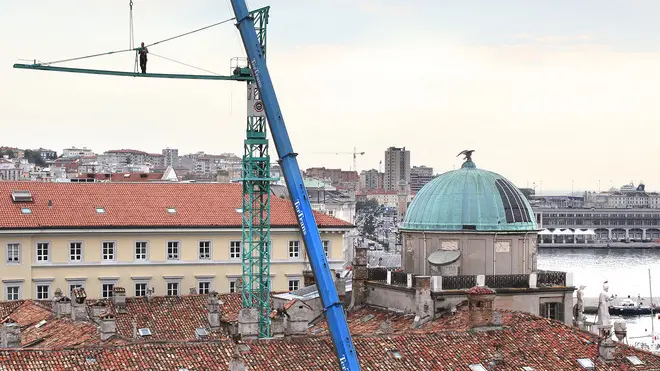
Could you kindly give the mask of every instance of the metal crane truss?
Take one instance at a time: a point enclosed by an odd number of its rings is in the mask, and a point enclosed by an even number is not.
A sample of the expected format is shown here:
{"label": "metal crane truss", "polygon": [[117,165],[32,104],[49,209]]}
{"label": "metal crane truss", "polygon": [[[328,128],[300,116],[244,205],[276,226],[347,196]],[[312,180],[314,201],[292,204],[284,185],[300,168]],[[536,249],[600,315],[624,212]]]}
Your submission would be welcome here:
{"label": "metal crane truss", "polygon": [[[277,179],[270,179],[270,168],[269,145],[267,135],[267,124],[263,106],[258,89],[246,58],[242,65],[239,58],[234,58],[230,66],[231,76],[225,76],[214,74],[205,75],[183,74],[139,73],[135,67],[134,72],[50,66],[54,64],[137,50],[133,47],[132,2],[131,0],[130,48],[126,49],[44,63],[24,64],[14,64],[13,68],[22,69],[114,76],[177,79],[239,81],[247,82],[248,102],[248,111],[241,180],[243,184],[242,221],[242,307],[247,308],[257,308],[259,315],[259,337],[270,337],[270,222],[270,182]],[[265,57],[266,49],[266,34],[270,6],[248,12],[253,21],[261,51]],[[225,23],[235,19],[232,18],[147,45],[147,47],[168,41]]]}
{"label": "metal crane truss", "polygon": [[319,232],[296,157],[287,130],[266,62],[258,35],[255,31],[255,18],[249,14],[245,0],[231,0],[238,28],[258,87],[270,130],[277,152],[298,221],[309,259],[317,284],[324,308],[324,312],[331,334],[336,354],[341,370],[350,371],[356,371],[360,370],[356,352],[351,337],[342,304],[339,299],[324,251]]}
{"label": "metal crane truss", "polygon": [[[258,313],[258,337],[270,337],[271,292],[270,281],[270,247],[271,243],[270,232],[270,198],[271,192],[270,183],[277,179],[271,179],[270,170],[269,144],[267,136],[267,125],[264,107],[257,84],[252,80],[247,82],[247,125],[244,146],[242,177],[243,188],[242,259],[242,308],[256,308]],[[262,55],[266,55],[266,29],[268,21],[268,9],[262,12],[253,13],[254,27]],[[247,69],[247,58],[244,67],[237,61],[233,71],[241,71]]]}
{"label": "metal crane truss", "polygon": [[157,78],[182,79],[207,80],[245,81],[251,81],[255,80],[251,76],[235,75],[230,76],[214,75],[177,74],[151,73],[145,73],[107,70],[87,69],[80,68],[62,67],[50,66],[39,64],[14,64],[12,68],[64,72],[101,75],[119,76]]}

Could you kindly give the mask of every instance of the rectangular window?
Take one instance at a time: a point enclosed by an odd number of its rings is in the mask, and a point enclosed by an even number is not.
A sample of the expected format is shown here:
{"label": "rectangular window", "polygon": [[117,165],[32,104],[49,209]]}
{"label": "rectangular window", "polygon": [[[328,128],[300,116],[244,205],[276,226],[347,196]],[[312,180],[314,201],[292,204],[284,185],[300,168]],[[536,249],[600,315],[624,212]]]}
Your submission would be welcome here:
{"label": "rectangular window", "polygon": [[198,252],[198,256],[199,260],[210,260],[211,258],[211,241],[200,241],[199,244]]}
{"label": "rectangular window", "polygon": [[145,283],[135,283],[135,297],[141,297],[146,296],[147,286],[147,284]]}
{"label": "rectangular window", "polygon": [[171,241],[167,242],[167,259],[170,260],[178,260],[179,258],[179,242],[177,241]]}
{"label": "rectangular window", "polygon": [[179,283],[175,282],[168,282],[167,285],[167,295],[170,296],[178,296],[179,290]]}
{"label": "rectangular window", "polygon": [[6,299],[7,301],[18,300],[20,299],[20,287],[18,286],[7,286],[6,289]]}
{"label": "rectangular window", "polygon": [[103,283],[102,286],[102,298],[109,298],[113,297],[113,292],[114,284],[112,283]]}
{"label": "rectangular window", "polygon": [[50,286],[48,285],[37,285],[36,288],[36,296],[37,300],[44,300],[49,299],[49,290]]}
{"label": "rectangular window", "polygon": [[329,251],[330,241],[328,240],[323,240],[322,242],[324,251],[325,253],[326,258],[330,257],[329,256]]}
{"label": "rectangular window", "polygon": [[289,258],[299,258],[300,256],[299,241],[289,241],[289,247],[288,252],[289,254]]}
{"label": "rectangular window", "polygon": [[229,283],[229,292],[232,293],[238,292],[238,281],[236,280],[230,280]]}
{"label": "rectangular window", "polygon": [[242,252],[241,251],[241,241],[230,241],[230,248],[229,255],[230,259],[241,259]]}
{"label": "rectangular window", "polygon": [[147,242],[143,241],[139,241],[135,242],[135,260],[147,260]]}
{"label": "rectangular window", "polygon": [[18,243],[10,243],[8,244],[7,245],[7,253],[6,255],[7,259],[7,263],[13,264],[17,264],[20,263],[20,244]]}
{"label": "rectangular window", "polygon": [[210,290],[210,282],[206,281],[207,282],[198,282],[198,294],[208,294]]}
{"label": "rectangular window", "polygon": [[70,261],[81,261],[82,259],[82,243],[80,242],[70,242],[69,255],[70,253]]}
{"label": "rectangular window", "polygon": [[49,243],[37,243],[37,248],[36,255],[37,262],[45,262],[49,261]]}
{"label": "rectangular window", "polygon": [[299,289],[300,287],[300,280],[298,279],[289,279],[288,282],[289,291],[294,291]]}
{"label": "rectangular window", "polygon": [[563,321],[563,304],[556,302],[551,302],[547,303],[540,303],[540,316],[547,318],[556,320]]}
{"label": "rectangular window", "polygon": [[115,243],[113,242],[103,242],[102,245],[102,260],[105,261],[113,261],[115,258]]}

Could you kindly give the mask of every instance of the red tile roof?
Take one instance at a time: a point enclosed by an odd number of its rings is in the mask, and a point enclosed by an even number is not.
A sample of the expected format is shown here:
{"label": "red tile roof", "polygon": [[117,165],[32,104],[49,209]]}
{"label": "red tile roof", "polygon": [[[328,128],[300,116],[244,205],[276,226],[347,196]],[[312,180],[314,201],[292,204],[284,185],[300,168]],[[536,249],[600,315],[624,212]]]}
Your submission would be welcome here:
{"label": "red tile roof", "polygon": [[[19,304],[11,312],[0,318],[0,322],[13,321],[21,326],[21,347],[60,348],[84,345],[98,345],[102,343],[96,325],[90,322],[80,321],[75,322],[65,317],[57,319],[51,309],[50,302],[46,302],[28,300],[26,301],[2,302],[0,308],[9,308],[11,303]],[[111,339],[110,344],[126,344],[120,339]]]}
{"label": "red tile roof", "polygon": [[[537,371],[558,371],[584,370],[577,362],[577,358],[590,358],[599,370],[647,370],[660,368],[660,357],[618,343],[615,355],[615,363],[607,364],[598,359],[597,343],[593,337],[551,321],[523,316],[520,323],[511,323],[511,328],[497,331],[420,333],[374,336],[357,336],[353,338],[362,370],[446,370],[469,371],[469,365],[480,363],[486,367],[494,357],[496,345],[502,346],[503,363],[492,368],[497,371],[520,370],[527,365]],[[93,369],[116,370],[175,369],[186,368],[190,370],[213,369],[225,370],[231,357],[233,346],[229,341],[209,341],[205,342],[190,342],[148,343],[120,346],[90,347],[62,350],[0,350],[0,364],[11,369],[24,369],[36,365],[42,369]],[[309,370],[338,370],[338,363],[334,354],[332,342],[328,335],[247,341],[249,349],[241,354],[249,371]],[[645,363],[642,369],[632,366],[623,357],[634,355]],[[534,322],[539,323],[530,330],[524,328]],[[399,358],[395,357],[394,352],[398,352]]]}
{"label": "red tile roof", "polygon": [[[168,228],[240,228],[242,224],[241,215],[237,210],[242,207],[242,184],[196,183],[75,183],[19,182],[0,182],[0,215],[4,215],[0,223],[0,229],[51,228],[99,228],[116,227],[137,228],[141,227]],[[299,227],[290,200],[271,197],[271,226],[276,227]],[[351,228],[351,224],[319,212],[313,212],[319,227]],[[12,190],[29,190],[32,194],[34,201],[30,203],[13,203],[11,196]],[[30,207],[32,214],[24,214],[20,211],[22,207]],[[97,206],[105,209],[105,213],[96,213]],[[168,206],[176,209],[175,213],[167,212]],[[48,200],[52,201],[52,207],[48,206]]]}
{"label": "red tile roof", "polygon": [[[501,346],[504,363],[493,368],[497,371],[519,370],[526,365],[537,371],[581,370],[577,358],[590,358],[599,370],[644,370],[660,368],[660,357],[617,342],[614,363],[607,364],[598,359],[598,339],[595,335],[569,327],[560,322],[520,312],[502,311],[502,326],[488,331],[469,331],[469,314],[463,305],[459,310],[414,329],[410,327],[414,316],[365,307],[349,314],[348,321],[362,368],[366,370],[469,370],[468,365],[480,363],[487,367],[494,356],[496,346]],[[42,341],[32,345],[32,349],[14,350],[0,350],[0,366],[10,369],[28,369],[33,366],[42,369],[93,369],[116,370],[171,369],[225,369],[233,350],[231,342],[217,340],[177,342],[164,339],[194,340],[194,328],[204,323],[206,295],[193,295],[180,298],[127,299],[127,314],[117,314],[117,326],[120,339],[99,346],[100,338],[95,329],[85,328],[87,321],[77,325],[68,319],[50,320],[39,329],[45,333],[32,338]],[[249,370],[337,370],[332,341],[325,330],[314,335],[281,339],[246,341],[249,348],[243,355]],[[123,344],[121,339],[132,333],[132,321],[144,318],[144,322],[138,322],[138,327],[148,326],[154,335],[149,340],[130,345]],[[21,312],[32,321],[39,320],[44,304],[29,301],[21,304]],[[223,317],[227,317],[224,308],[235,314],[240,306],[240,294],[227,294],[220,297],[223,302]],[[624,357],[634,355],[646,363],[642,368],[634,368]],[[64,345],[85,344],[74,349],[60,349]],[[384,331],[382,324],[387,318],[391,331]],[[38,331],[32,326],[21,335],[31,337],[30,331]],[[325,323],[319,323],[311,329],[325,329]],[[394,356],[393,351],[399,352],[400,358]]]}
{"label": "red tile roof", "polygon": [[471,295],[492,295],[496,293],[495,291],[485,286],[475,286],[465,291],[466,294]]}
{"label": "red tile roof", "polygon": [[[149,328],[152,334],[147,340],[196,340],[195,328],[209,328],[207,300],[208,295],[188,295],[179,297],[152,297],[148,302],[146,298],[126,298],[126,313],[116,313],[117,334],[129,338],[133,338],[133,322],[135,321],[137,328]],[[241,307],[241,296],[238,292],[234,294],[220,294],[219,298],[223,303],[221,307],[221,320],[228,322],[235,322]],[[211,338],[223,337],[224,333],[218,334],[210,333]],[[114,311],[114,303],[109,306]]]}

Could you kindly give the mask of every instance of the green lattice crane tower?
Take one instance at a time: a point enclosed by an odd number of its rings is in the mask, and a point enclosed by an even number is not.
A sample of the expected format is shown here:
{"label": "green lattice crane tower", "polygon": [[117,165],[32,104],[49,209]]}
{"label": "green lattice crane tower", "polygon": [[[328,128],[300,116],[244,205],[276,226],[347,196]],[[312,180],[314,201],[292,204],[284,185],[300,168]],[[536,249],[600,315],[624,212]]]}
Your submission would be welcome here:
{"label": "green lattice crane tower", "polygon": [[[242,165],[243,200],[242,211],[242,308],[254,308],[258,310],[258,337],[270,337],[270,313],[271,309],[270,288],[270,228],[271,222],[270,207],[271,183],[270,169],[269,142],[267,136],[267,122],[257,85],[254,80],[248,80],[247,85],[248,102],[246,135]],[[265,58],[266,52],[266,37],[269,6],[250,13],[254,19],[255,29]],[[249,68],[245,66],[236,68]]]}

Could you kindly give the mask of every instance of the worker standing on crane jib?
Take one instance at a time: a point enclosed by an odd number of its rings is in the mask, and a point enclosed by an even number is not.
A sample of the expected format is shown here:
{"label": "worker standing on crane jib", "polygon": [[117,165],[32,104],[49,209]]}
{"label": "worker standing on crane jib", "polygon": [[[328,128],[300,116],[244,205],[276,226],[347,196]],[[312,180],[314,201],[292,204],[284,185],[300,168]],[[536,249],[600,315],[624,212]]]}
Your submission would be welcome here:
{"label": "worker standing on crane jib", "polygon": [[145,46],[143,41],[141,44],[141,46],[138,50],[140,62],[140,66],[143,74],[146,73],[147,58],[148,50]]}

